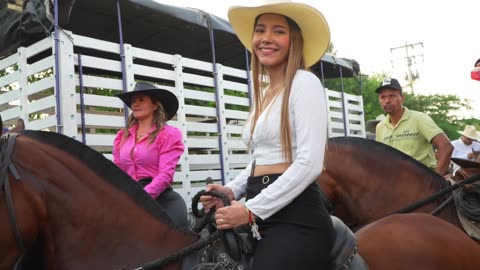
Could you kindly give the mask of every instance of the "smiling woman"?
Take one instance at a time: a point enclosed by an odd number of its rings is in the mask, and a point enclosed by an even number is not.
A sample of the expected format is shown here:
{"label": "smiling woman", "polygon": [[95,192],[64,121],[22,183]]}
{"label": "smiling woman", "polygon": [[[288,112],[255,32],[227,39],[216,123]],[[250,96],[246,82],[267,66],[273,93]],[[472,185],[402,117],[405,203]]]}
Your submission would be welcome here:
{"label": "smiling woman", "polygon": [[[208,213],[215,205],[217,210],[215,216],[217,228],[228,229],[249,224],[256,241],[253,269],[307,269],[328,268],[328,254],[333,247],[334,233],[332,222],[326,210],[317,206],[322,204],[319,187],[314,183],[322,170],[322,166],[312,166],[312,164],[323,164],[327,134],[327,118],[325,92],[319,79],[307,69],[319,61],[327,50],[330,43],[330,33],[327,22],[321,12],[311,6],[287,1],[266,1],[264,5],[253,7],[235,6],[230,8],[228,14],[229,20],[238,38],[246,48],[252,52],[251,65],[253,84],[253,109],[244,129],[243,140],[253,151],[252,161],[236,178],[224,186],[213,184],[207,185],[207,191],[215,190],[225,193],[232,199],[240,200],[245,194],[246,200],[245,204],[233,200],[231,206],[224,207],[210,196],[199,197]],[[276,248],[286,242],[290,245],[282,249]]]}

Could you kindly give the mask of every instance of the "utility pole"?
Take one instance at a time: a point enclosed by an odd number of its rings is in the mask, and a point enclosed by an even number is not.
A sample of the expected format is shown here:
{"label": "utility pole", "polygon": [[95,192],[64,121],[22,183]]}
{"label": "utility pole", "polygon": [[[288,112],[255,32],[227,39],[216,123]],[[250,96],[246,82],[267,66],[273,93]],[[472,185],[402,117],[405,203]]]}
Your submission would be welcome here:
{"label": "utility pole", "polygon": [[[407,73],[404,79],[407,81],[407,85],[411,90],[414,95],[413,83],[419,78],[418,69],[414,74],[412,70],[412,66],[417,63],[417,59],[420,59],[423,64],[423,53],[418,53],[420,47],[423,48],[423,42],[413,43],[415,44],[409,44],[406,42],[404,46],[395,47],[390,49],[392,57],[392,68],[399,67],[394,64],[399,61],[401,66],[407,65]],[[400,53],[403,54],[400,58],[393,59],[394,52],[400,50]]]}

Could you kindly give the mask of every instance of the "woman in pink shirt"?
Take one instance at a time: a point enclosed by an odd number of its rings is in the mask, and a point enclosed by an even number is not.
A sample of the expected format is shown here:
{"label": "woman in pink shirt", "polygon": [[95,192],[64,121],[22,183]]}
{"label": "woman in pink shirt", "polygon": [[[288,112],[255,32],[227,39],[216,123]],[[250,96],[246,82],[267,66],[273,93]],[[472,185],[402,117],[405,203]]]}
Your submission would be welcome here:
{"label": "woman in pink shirt", "polygon": [[176,166],[184,150],[182,134],[180,130],[165,123],[175,115],[178,108],[178,101],[175,95],[168,90],[160,89],[154,85],[146,82],[138,82],[132,92],[121,93],[117,95],[132,111],[128,119],[127,127],[118,132],[114,141],[113,154],[114,162],[138,183],[143,186],[145,191],[163,207],[176,225],[185,228],[187,224],[187,209],[183,198],[171,188]]}

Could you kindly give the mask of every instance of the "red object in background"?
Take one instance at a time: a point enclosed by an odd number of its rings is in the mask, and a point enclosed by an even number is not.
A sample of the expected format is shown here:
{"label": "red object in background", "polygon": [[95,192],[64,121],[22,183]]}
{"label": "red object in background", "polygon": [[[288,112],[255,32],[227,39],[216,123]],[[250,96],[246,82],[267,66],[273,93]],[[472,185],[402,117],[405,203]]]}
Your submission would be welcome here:
{"label": "red object in background", "polygon": [[471,79],[475,80],[480,81],[480,67],[478,67],[474,68],[471,72]]}

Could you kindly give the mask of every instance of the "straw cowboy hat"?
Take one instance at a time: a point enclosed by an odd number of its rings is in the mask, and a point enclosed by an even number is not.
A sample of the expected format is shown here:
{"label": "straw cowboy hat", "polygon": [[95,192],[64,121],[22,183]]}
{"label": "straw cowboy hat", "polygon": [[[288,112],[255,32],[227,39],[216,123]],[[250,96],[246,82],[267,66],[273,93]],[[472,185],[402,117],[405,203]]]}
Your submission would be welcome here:
{"label": "straw cowboy hat", "polygon": [[384,119],[385,119],[385,116],[383,114],[376,116],[376,119],[372,120],[368,120],[366,123],[366,131],[368,131],[372,133],[376,133],[376,125]]}
{"label": "straw cowboy hat", "polygon": [[155,98],[160,101],[164,108],[167,117],[167,121],[171,119],[175,114],[178,110],[179,104],[177,97],[171,92],[165,89],[161,89],[150,83],[144,82],[138,82],[133,90],[133,91],[122,93],[115,95],[119,97],[130,109],[132,104],[132,100],[135,95],[142,94]]}
{"label": "straw cowboy hat", "polygon": [[253,35],[255,19],[260,15],[266,13],[273,13],[286,16],[295,21],[301,30],[304,41],[304,48],[303,53],[305,61],[305,66],[310,67],[320,60],[327,50],[330,44],[330,32],[329,27],[325,18],[318,10],[308,5],[299,3],[294,3],[290,1],[265,1],[264,5],[253,7],[248,7],[234,6],[229,8],[228,15],[230,23],[239,39],[248,50],[252,52],[251,42]]}
{"label": "straw cowboy hat", "polygon": [[480,140],[480,133],[476,130],[475,126],[471,125],[467,125],[463,131],[457,131],[457,132],[466,137],[475,140]]}

